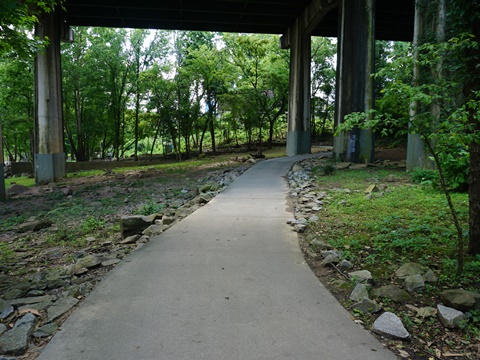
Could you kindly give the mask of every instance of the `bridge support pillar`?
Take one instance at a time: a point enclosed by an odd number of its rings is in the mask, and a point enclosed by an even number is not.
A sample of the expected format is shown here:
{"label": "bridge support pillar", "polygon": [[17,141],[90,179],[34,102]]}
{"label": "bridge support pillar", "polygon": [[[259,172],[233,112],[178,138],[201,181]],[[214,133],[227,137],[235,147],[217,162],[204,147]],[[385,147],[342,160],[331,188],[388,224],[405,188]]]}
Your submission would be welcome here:
{"label": "bridge support pillar", "polygon": [[290,80],[289,99],[288,122],[287,145],[287,156],[292,156],[302,154],[306,154],[311,152],[310,128],[310,69],[311,47],[311,36],[305,33],[305,24],[300,16],[290,28]]}
{"label": "bridge support pillar", "polygon": [[44,50],[37,54],[35,61],[35,142],[34,168],[36,184],[44,184],[58,180],[66,175],[64,143],[62,97],[62,87],[60,43],[62,25],[60,17],[52,13],[42,15],[34,33],[41,39],[48,37],[50,43]]}
{"label": "bridge support pillar", "polygon": [[[372,75],[374,71],[375,42],[374,31],[374,6],[375,0],[341,0],[339,7],[339,29],[337,59],[337,72],[335,128],[344,122],[344,116],[354,112],[365,112],[371,110],[374,104],[374,85]],[[364,130],[355,128],[348,132],[342,132],[334,140],[334,157],[339,160],[360,163],[373,162],[373,135],[370,129]]]}
{"label": "bridge support pillar", "polygon": [[[437,12],[426,13],[417,3],[415,10],[414,35],[413,41],[416,46],[421,45],[424,41],[445,42],[446,14],[446,0],[442,0],[431,4],[437,6]],[[434,163],[430,158],[431,155],[427,149],[424,142],[418,134],[409,133],[408,137],[407,154],[407,170],[411,170],[418,167],[423,169],[430,168],[434,168]],[[417,62],[419,59],[419,54],[416,48],[413,56],[416,61],[413,70],[413,79],[415,86],[419,85],[423,74],[432,74],[432,69],[423,67]],[[440,104],[432,104],[430,110],[433,127],[440,116]],[[411,104],[410,118],[413,119],[417,114],[426,111],[425,107],[422,108],[418,101]],[[442,76],[442,69],[437,67],[434,71],[439,72],[434,76]],[[431,32],[433,28],[436,32]]]}

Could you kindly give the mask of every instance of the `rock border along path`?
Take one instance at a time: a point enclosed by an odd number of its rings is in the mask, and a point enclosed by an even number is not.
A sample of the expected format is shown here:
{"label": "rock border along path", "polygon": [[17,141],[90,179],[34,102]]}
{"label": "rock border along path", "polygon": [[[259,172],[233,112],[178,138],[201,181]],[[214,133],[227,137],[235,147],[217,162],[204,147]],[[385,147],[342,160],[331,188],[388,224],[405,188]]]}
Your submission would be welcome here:
{"label": "rock border along path", "polygon": [[394,360],[396,356],[383,348],[376,338],[352,321],[348,313],[323,286],[305,263],[298,245],[297,235],[286,223],[292,216],[286,200],[288,189],[284,178],[292,164],[303,157],[292,157],[264,161],[252,167],[209,203],[156,237],[116,267],[72,314],[39,357],[40,360],[147,359],[187,359],[223,360],[290,359]]}

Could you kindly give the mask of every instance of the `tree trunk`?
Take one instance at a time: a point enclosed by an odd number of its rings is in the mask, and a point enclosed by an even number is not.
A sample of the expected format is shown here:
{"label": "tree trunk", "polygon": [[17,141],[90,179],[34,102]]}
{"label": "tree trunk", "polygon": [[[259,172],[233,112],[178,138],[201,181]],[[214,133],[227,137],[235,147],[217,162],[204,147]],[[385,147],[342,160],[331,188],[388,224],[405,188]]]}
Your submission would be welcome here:
{"label": "tree trunk", "polygon": [[[480,255],[480,144],[474,140],[469,146],[470,159],[469,176],[469,241],[468,252],[473,255]],[[467,99],[472,97],[477,104],[480,100],[480,75],[478,75],[478,58],[480,54],[480,49],[477,45],[477,48],[471,47],[468,52],[468,59],[467,68],[468,74],[472,75],[467,82],[465,88]],[[470,107],[469,112],[469,120],[472,125],[474,133],[480,133],[480,123],[477,118],[478,114],[476,109]],[[472,33],[475,37],[478,46],[480,43],[480,21],[477,15],[472,25]],[[477,6],[473,5],[473,10]]]}
{"label": "tree trunk", "polygon": [[215,155],[216,151],[215,134],[215,128],[214,119],[212,118],[210,122],[210,131],[212,143],[212,151]]}
{"label": "tree trunk", "polygon": [[[480,254],[480,144],[473,142],[469,145],[470,156],[469,179],[469,245],[468,252],[473,255],[477,255]],[[477,124],[477,131],[480,131],[480,126]]]}

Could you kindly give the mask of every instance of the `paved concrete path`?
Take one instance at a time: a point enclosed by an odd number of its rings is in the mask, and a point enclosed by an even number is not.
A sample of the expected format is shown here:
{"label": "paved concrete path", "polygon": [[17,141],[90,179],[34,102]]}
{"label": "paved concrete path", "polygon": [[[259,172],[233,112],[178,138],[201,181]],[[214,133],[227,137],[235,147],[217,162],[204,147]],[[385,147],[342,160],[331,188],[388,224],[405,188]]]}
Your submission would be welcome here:
{"label": "paved concrete path", "polygon": [[40,356],[40,360],[182,360],[268,360],[288,359],[293,360],[392,360],[396,358],[390,351],[384,350],[379,342],[359,325],[355,324],[347,313],[316,278],[304,261],[298,246],[297,236],[285,223],[292,216],[286,201],[287,187],[284,177],[297,157],[264,161],[251,168],[208,204],[151,241],[120,264],[106,277],[69,318]]}

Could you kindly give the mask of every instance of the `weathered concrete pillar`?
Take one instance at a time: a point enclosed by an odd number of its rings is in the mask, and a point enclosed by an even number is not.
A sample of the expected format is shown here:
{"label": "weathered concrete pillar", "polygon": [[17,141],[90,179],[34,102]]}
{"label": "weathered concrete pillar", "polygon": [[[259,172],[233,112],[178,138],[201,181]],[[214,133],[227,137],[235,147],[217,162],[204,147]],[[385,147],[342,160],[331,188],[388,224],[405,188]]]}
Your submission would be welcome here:
{"label": "weathered concrete pillar", "polygon": [[4,156],[3,145],[2,128],[0,123],[0,201],[6,201],[5,177],[4,166]]}
{"label": "weathered concrete pillar", "polygon": [[[444,42],[445,38],[446,16],[446,4],[445,0],[440,0],[429,4],[430,7],[437,6],[437,13],[433,12],[434,16],[427,17],[426,12],[417,4],[415,10],[414,37],[413,44],[417,46],[426,41]],[[409,133],[408,137],[407,152],[407,170],[411,170],[415,168],[434,168],[434,164],[430,159],[430,155],[425,146],[424,142],[418,134],[413,133]],[[425,68],[421,68],[417,61],[415,63],[413,73],[413,81],[415,86],[419,86],[422,72],[430,72],[435,71],[435,76],[439,77],[442,76],[442,66],[441,61],[436,69]],[[412,102],[410,109],[410,118],[413,119],[418,111],[423,111],[417,102]],[[432,115],[432,119],[437,119],[440,115],[440,104],[433,104],[430,109]],[[418,60],[419,54],[416,48],[413,55],[415,60]],[[435,39],[426,39],[425,36],[429,37],[435,34]]]}
{"label": "weathered concrete pillar", "polygon": [[34,32],[41,40],[48,36],[49,44],[45,50],[39,53],[35,60],[35,157],[34,159],[36,184],[43,184],[56,181],[66,176],[64,145],[62,98],[61,58],[60,53],[61,20],[57,15],[52,13],[42,15]]}
{"label": "weathered concrete pillar", "polygon": [[[339,33],[337,47],[337,73],[335,127],[344,122],[344,116],[354,112],[365,112],[371,110],[374,104],[374,87],[372,75],[374,71],[375,42],[374,25],[374,0],[341,0],[339,7]],[[349,161],[357,163],[372,162],[374,149],[372,131],[355,128],[347,133],[342,133],[334,139],[334,157],[342,161]]]}
{"label": "weathered concrete pillar", "polygon": [[311,48],[311,36],[305,33],[305,25],[302,17],[300,16],[290,28],[290,79],[287,140],[287,156],[292,156],[302,154],[306,154],[311,152],[310,130],[310,70]]}

